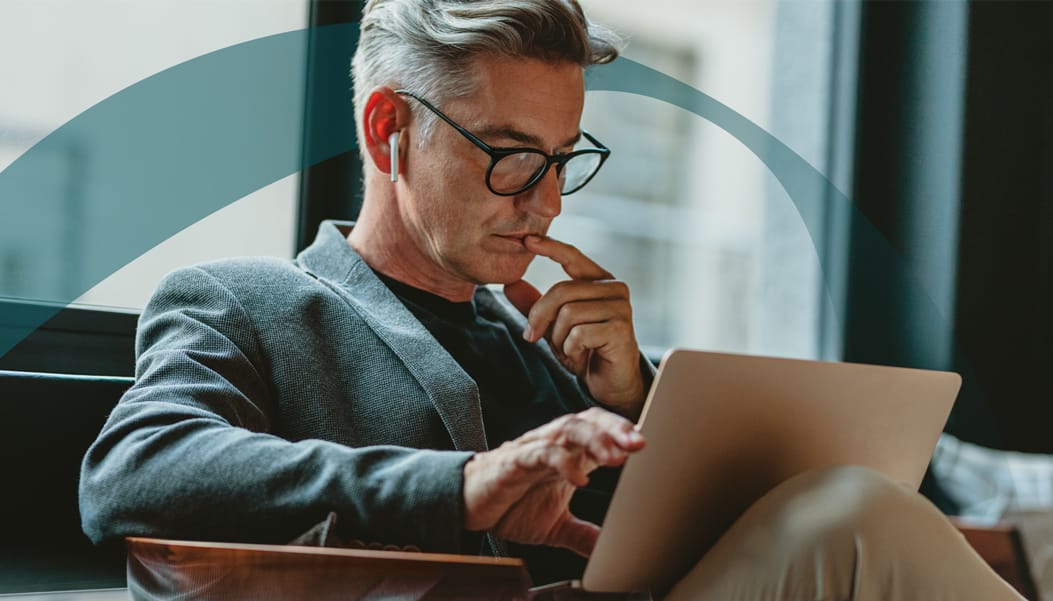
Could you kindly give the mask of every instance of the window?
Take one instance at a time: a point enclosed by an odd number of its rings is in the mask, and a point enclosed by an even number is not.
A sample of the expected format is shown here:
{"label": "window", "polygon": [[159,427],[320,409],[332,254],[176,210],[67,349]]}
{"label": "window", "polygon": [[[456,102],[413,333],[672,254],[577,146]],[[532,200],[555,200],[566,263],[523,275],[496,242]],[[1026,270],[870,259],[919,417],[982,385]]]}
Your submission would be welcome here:
{"label": "window", "polygon": [[[699,117],[648,97],[608,92],[590,92],[582,124],[614,150],[610,161],[589,187],[564,201],[564,215],[553,224],[552,235],[575,244],[629,284],[634,294],[635,319],[640,343],[657,351],[674,346],[812,358],[836,353],[822,341],[822,322],[830,308],[816,247],[794,204],[768,172],[767,167],[731,135]],[[821,171],[830,173],[829,120],[836,26],[835,2],[692,2],[657,0],[647,3],[582,0],[592,19],[613,27],[630,38],[625,56],[687,83],[729,106],[779,138]],[[535,261],[528,276],[545,286],[564,277],[550,261]],[[822,212],[821,205],[803,207]]]}
{"label": "window", "polygon": [[[139,0],[84,0],[77,2],[14,0],[0,4],[0,79],[4,90],[0,104],[0,170],[57,127],[111,94],[178,63],[237,43],[306,26],[309,6],[306,0],[244,0],[227,2]],[[259,254],[293,256],[298,189],[296,177],[289,177],[255,192],[167,240],[78,298],[78,302],[136,309],[142,308],[162,274],[177,267],[223,256]],[[30,231],[0,241],[0,285],[4,295],[48,301],[61,300],[76,293],[68,288],[68,274],[38,267],[44,262],[76,270],[76,257],[91,250],[98,242],[92,231],[92,220],[77,195],[78,180],[91,177],[91,157],[85,157],[75,148],[68,148],[49,157],[49,184],[63,189],[67,206],[48,220],[64,231],[62,246],[43,249]]]}
{"label": "window", "polygon": [[[769,175],[766,167],[734,138],[701,118],[649,98],[597,91],[589,94],[583,122],[615,151],[611,161],[589,187],[566,201],[552,234],[577,245],[628,282],[634,293],[638,336],[644,346],[662,350],[675,345],[807,357],[826,355],[821,328],[831,311],[815,246],[795,207]],[[268,0],[267,2],[81,2],[71,6],[27,0],[5,3],[0,25],[0,50],[6,55],[37,58],[0,63],[0,78],[12,92],[0,104],[0,168],[53,129],[106,96],[176,63],[249,39],[304,27],[307,24],[309,3],[299,0]],[[692,2],[657,0],[642,11],[639,2],[585,0],[583,4],[594,20],[616,27],[631,39],[626,56],[686,82],[735,109],[788,144],[822,171],[830,169],[828,120],[834,64],[835,2]],[[250,194],[172,237],[79,297],[81,303],[141,309],[162,274],[180,266],[223,256],[252,254],[291,256],[314,227],[297,233],[297,213],[309,215],[311,203],[341,195],[307,186],[307,212],[297,206],[297,180],[292,176]],[[89,237],[69,214],[54,216],[54,223],[69,230],[66,248],[38,249],[27,231],[22,238],[0,241],[0,283],[4,290],[48,290],[41,300],[53,300],[69,294],[62,274],[34,268],[43,251],[75,257]],[[75,180],[84,176],[76,149],[54,153],[54,185],[70,190],[69,203],[77,204]],[[561,277],[558,266],[537,260],[528,276],[543,288]],[[354,3],[317,3],[314,10],[354,12]],[[346,175],[347,166],[325,186],[358,179]],[[354,199],[343,199],[337,206],[355,206]],[[307,183],[322,182],[313,172]]]}

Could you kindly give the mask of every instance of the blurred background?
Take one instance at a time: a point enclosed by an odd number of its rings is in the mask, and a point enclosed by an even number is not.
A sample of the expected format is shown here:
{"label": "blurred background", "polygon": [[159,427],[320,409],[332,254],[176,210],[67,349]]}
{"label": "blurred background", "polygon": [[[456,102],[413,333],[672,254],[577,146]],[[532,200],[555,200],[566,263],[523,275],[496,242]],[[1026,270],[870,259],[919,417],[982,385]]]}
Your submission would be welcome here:
{"label": "blurred background", "polygon": [[[1053,497],[1053,460],[1047,456],[992,453],[988,448],[1053,453],[1053,406],[1048,378],[1053,342],[1053,1],[580,0],[592,18],[620,31],[629,41],[625,56],[688,84],[745,117],[784,144],[829,181],[791,199],[766,165],[730,134],[696,115],[640,94],[589,92],[582,125],[614,151],[611,160],[587,188],[566,199],[551,234],[578,246],[631,286],[638,339],[654,359],[671,347],[954,370],[963,374],[964,386],[949,423],[932,468],[962,509],[998,519],[1023,500],[1047,507]],[[57,203],[29,208],[52,227],[46,245],[41,232],[17,228],[0,238],[0,334],[11,331],[29,311],[55,315],[0,360],[0,370],[115,376],[132,376],[135,321],[161,276],[175,268],[221,257],[258,254],[290,258],[311,242],[321,219],[354,219],[361,203],[361,163],[355,151],[333,157],[247,194],[161,243],[90,289],[78,285],[79,259],[105,248],[109,216],[85,199],[99,172],[91,140],[50,147],[39,159],[41,186]],[[358,0],[4,0],[0,4],[0,172],[62,124],[133,84],[189,60],[264,36],[359,20]],[[0,424],[36,439],[54,455],[65,444],[64,477],[47,479],[60,493],[12,495],[15,516],[39,507],[82,547],[72,490],[80,454],[98,426],[49,409],[48,399],[5,399]],[[286,126],[299,129],[303,150],[326,131],[346,135],[353,124],[348,66],[354,40],[326,46],[312,29],[304,38],[298,112]],[[25,547],[0,545],[0,593],[123,583],[123,554],[100,581],[78,555],[62,564],[46,543],[39,557],[27,559]],[[33,455],[13,436],[9,456],[35,479],[49,452]],[[527,277],[542,289],[565,277],[553,263],[534,262]],[[17,192],[0,200],[0,209],[22,209]],[[128,207],[151,198],[120,198]],[[174,100],[155,111],[181,109]]]}
{"label": "blurred background", "polygon": [[[940,1],[883,3],[812,0],[581,0],[591,17],[622,32],[630,42],[624,55],[694,86],[764,128],[826,176],[852,203],[824,193],[792,201],[760,160],[726,132],[691,113],[643,96],[590,91],[582,124],[614,151],[611,160],[588,188],[568,198],[551,234],[576,244],[632,287],[638,339],[655,356],[674,346],[780,356],[876,362],[963,371],[967,384],[949,429],[969,440],[1006,448],[1053,451],[1047,430],[1053,416],[1043,378],[1051,344],[1051,218],[1050,3]],[[0,169],[79,112],[148,76],[207,52],[276,33],[357,19],[360,3],[311,0],[79,0],[5,0],[0,6]],[[2,367],[131,373],[126,344],[135,318],[163,273],[183,265],[236,254],[290,257],[310,242],[320,218],[353,219],[360,200],[358,159],[352,152],[259,189],[160,244],[78,298],[76,307],[0,361]],[[47,253],[76,254],[91,236],[71,236],[64,249],[35,248],[33,231],[0,241],[0,282],[7,296],[26,302],[49,302],[70,294],[63,277],[40,283]],[[68,209],[53,216],[56,226],[78,231],[77,183],[91,177],[91,159],[74,147],[52,156],[54,185],[68,196]],[[926,309],[861,246],[862,227],[875,227],[905,267],[923,283]],[[111,337],[83,361],[73,360],[79,332]],[[542,288],[563,277],[556,265],[538,260],[527,276]],[[304,124],[312,126],[312,77],[306,77]],[[349,95],[350,80],[327,88]]]}

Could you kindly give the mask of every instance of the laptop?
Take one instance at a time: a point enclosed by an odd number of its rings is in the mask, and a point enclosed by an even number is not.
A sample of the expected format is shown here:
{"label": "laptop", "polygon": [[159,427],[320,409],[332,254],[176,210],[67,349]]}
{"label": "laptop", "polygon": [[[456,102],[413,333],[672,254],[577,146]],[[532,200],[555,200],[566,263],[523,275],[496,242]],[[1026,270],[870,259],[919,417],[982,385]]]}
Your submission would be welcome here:
{"label": "laptop", "polygon": [[664,356],[639,422],[648,445],[630,457],[625,465],[597,543],[581,580],[533,589],[535,599],[561,597],[547,593],[569,588],[595,593],[667,590],[689,571],[726,530],[755,501],[781,482],[810,469],[843,465],[865,465],[917,490],[962,382],[956,373],[891,367],[726,354],[675,349]]}

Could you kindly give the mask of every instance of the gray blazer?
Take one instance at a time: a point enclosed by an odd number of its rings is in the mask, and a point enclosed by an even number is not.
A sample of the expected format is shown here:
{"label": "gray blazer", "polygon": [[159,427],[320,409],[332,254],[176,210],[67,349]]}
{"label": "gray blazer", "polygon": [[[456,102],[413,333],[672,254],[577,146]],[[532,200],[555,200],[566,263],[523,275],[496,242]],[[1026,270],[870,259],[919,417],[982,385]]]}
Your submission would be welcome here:
{"label": "gray blazer", "polygon": [[[132,535],[231,541],[287,542],[335,512],[341,537],[441,552],[462,552],[462,468],[473,452],[487,449],[477,386],[345,241],[351,223],[325,222],[314,243],[293,261],[267,258],[238,258],[178,270],[164,278],[140,318],[136,347],[136,382],[120,401],[84,458],[79,490],[83,529],[93,541]],[[481,286],[474,297],[481,315],[504,322],[515,336],[526,321],[501,297]],[[542,342],[537,348],[570,403],[584,409],[594,403]],[[503,545],[491,539],[491,548],[498,553]]]}

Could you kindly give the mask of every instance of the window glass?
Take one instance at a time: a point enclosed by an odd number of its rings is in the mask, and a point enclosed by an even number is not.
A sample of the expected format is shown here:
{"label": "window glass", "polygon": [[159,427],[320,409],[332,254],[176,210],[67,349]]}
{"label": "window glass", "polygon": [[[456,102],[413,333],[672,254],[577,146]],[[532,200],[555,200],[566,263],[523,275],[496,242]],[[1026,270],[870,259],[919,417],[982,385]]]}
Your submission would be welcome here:
{"label": "window glass", "polygon": [[[4,0],[0,5],[0,119],[0,171],[50,132],[109,95],[167,68],[209,52],[252,39],[306,27],[308,11],[307,0],[226,0],[222,2],[199,0],[77,0]],[[208,259],[234,255],[265,255],[292,256],[297,193],[296,177],[290,177],[259,190],[174,236],[80,297],[80,302],[141,309],[162,274],[176,267]],[[0,274],[5,290],[45,291],[41,300],[61,299],[71,292],[63,288],[63,273],[37,266],[62,264],[61,257],[50,257],[47,252],[69,255],[87,250],[73,246],[91,243],[78,238],[77,188],[85,162],[74,149],[49,156],[49,183],[67,192],[68,204],[49,221],[70,232],[65,247],[48,249],[34,242],[33,232],[24,232],[16,239],[0,240]]]}
{"label": "window glass", "polygon": [[[679,346],[808,357],[823,356],[819,331],[823,315],[832,311],[816,247],[793,204],[757,158],[732,136],[699,117],[649,98],[609,92],[590,92],[582,124],[613,150],[613,156],[591,185],[565,200],[563,216],[554,223],[552,234],[579,246],[632,287],[638,336],[643,345],[657,349]],[[305,0],[204,1],[86,0],[75,3],[41,0],[15,0],[0,4],[0,53],[18,59],[0,61],[0,80],[8,84],[0,101],[0,169],[59,125],[110,94],[170,66],[231,44],[305,26],[308,10]],[[827,169],[829,108],[835,3],[827,2],[653,0],[644,6],[634,0],[581,0],[591,17],[624,33],[630,42],[625,55],[694,86],[771,132],[823,172]],[[174,267],[231,255],[292,255],[298,179],[293,176],[259,190],[174,236],[80,297],[82,302],[141,309],[160,276]],[[62,294],[63,275],[33,268],[49,250],[34,248],[31,231],[23,239],[0,241],[0,278],[37,290],[42,284]],[[78,174],[76,153],[55,153],[52,185],[75,191]],[[543,287],[563,277],[557,265],[539,259],[527,276]],[[67,214],[54,216],[55,222],[76,232]]]}
{"label": "window glass", "polygon": [[[651,98],[614,92],[589,92],[582,124],[614,151],[611,158],[591,185],[563,201],[563,215],[553,223],[551,234],[575,244],[631,286],[637,334],[643,346],[657,350],[677,346],[811,358],[821,356],[819,326],[826,302],[818,254],[796,208],[762,163],[734,137],[700,117]],[[780,139],[822,171],[825,166],[834,3],[826,2],[652,0],[647,3],[605,0],[581,0],[592,19],[612,27],[629,38],[626,56],[689,84],[732,108]],[[553,262],[537,260],[527,276],[543,287],[565,276]]]}

